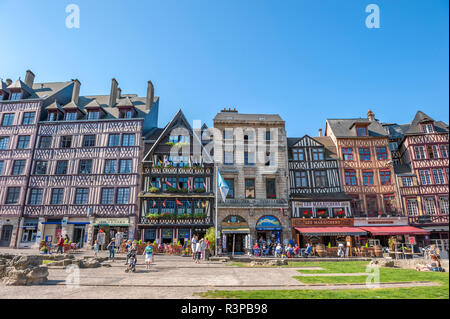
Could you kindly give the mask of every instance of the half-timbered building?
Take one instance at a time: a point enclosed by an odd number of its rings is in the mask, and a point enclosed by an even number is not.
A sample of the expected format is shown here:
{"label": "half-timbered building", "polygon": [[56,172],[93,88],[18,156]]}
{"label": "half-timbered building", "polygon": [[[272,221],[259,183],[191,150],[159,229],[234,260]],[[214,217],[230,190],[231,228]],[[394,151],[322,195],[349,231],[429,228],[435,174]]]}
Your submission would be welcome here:
{"label": "half-timbered building", "polygon": [[207,229],[213,226],[214,200],[213,176],[214,172],[214,165],[210,152],[206,151],[202,138],[203,131],[207,129],[205,126],[192,128],[181,110],[179,110],[169,123],[163,128],[156,127],[148,132],[144,137],[144,144],[142,166],[142,176],[141,191],[139,195],[140,205],[140,212],[138,226],[141,240],[165,244],[183,242],[194,235],[201,237],[206,233]]}
{"label": "half-timbered building", "polygon": [[410,224],[429,231],[430,235],[424,235],[416,238],[425,244],[429,243],[431,239],[448,239],[449,203],[449,125],[441,121],[436,121],[422,111],[418,111],[411,123],[402,125],[392,124],[385,124],[386,129],[390,132],[391,142],[396,142],[397,148],[392,151],[398,155],[399,160],[395,167],[402,208],[407,214]]}
{"label": "half-timbered building", "polygon": [[331,244],[336,247],[338,241],[345,242],[345,236],[360,235],[361,231],[353,228],[353,217],[350,204],[351,198],[344,193],[342,188],[339,169],[339,160],[334,143],[330,137],[311,137],[306,135],[301,138],[288,138],[289,182],[291,209],[291,220],[293,236],[299,244],[304,246],[306,242]]}

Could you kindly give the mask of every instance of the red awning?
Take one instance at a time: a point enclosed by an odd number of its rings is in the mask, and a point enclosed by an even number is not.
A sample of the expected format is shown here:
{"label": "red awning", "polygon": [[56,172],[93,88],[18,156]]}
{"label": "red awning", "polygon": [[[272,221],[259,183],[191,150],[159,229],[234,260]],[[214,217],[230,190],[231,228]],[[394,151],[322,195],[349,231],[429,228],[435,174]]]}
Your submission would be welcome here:
{"label": "red awning", "polygon": [[360,227],[360,228],[369,232],[373,235],[426,235],[430,234],[430,232],[426,230],[410,226],[374,226],[370,227]]}
{"label": "red awning", "polygon": [[359,228],[353,227],[338,227],[334,226],[332,227],[296,227],[295,229],[302,234],[310,236],[335,236],[348,235],[359,236],[366,235],[365,231]]}

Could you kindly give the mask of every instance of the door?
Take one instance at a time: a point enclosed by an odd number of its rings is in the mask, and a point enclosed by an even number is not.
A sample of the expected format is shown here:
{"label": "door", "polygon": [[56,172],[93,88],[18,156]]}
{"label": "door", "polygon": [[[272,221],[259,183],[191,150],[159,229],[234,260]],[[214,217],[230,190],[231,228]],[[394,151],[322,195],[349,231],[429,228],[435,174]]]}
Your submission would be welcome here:
{"label": "door", "polygon": [[227,241],[226,246],[227,244],[227,250],[228,254],[232,254],[233,252],[233,240],[234,242],[234,251],[235,255],[236,253],[240,254],[244,253],[244,239],[246,235],[244,234],[227,234]]}
{"label": "door", "polygon": [[83,247],[84,241],[84,232],[85,234],[84,228],[86,227],[82,226],[75,226],[74,228],[73,243],[78,243],[78,244],[80,248]]}
{"label": "door", "polygon": [[11,238],[13,229],[13,226],[11,225],[3,225],[0,238],[0,246],[7,247],[10,245]]}

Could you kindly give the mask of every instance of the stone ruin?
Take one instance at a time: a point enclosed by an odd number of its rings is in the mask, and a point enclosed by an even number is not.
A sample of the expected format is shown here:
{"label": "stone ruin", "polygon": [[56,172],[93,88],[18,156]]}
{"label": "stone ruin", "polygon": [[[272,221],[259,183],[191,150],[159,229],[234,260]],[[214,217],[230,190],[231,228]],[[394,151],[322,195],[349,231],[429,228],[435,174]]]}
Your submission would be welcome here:
{"label": "stone ruin", "polygon": [[6,285],[27,285],[40,284],[47,281],[48,273],[48,268],[42,265],[43,256],[7,255],[0,255],[0,281]]}

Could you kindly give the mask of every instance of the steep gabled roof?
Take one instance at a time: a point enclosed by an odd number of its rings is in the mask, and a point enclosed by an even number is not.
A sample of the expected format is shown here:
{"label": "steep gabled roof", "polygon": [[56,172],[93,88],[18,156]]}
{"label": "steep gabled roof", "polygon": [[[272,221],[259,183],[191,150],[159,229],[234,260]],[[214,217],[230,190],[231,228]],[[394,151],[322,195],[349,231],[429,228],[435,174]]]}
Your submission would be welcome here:
{"label": "steep gabled roof", "polygon": [[39,98],[39,96],[35,94],[32,88],[31,88],[22,81],[19,79],[7,87],[9,90],[20,89],[30,94],[30,98]]}
{"label": "steep gabled roof", "polygon": [[441,121],[433,121],[435,120],[423,112],[419,110],[416,114],[413,120],[406,131],[405,130],[405,135],[423,134],[422,129],[420,124],[423,123],[430,122],[434,122],[435,127],[437,132],[448,132],[448,125]]}
{"label": "steep gabled roof", "polygon": [[326,120],[330,129],[337,138],[358,137],[355,129],[352,129],[355,123],[369,123],[368,127],[368,131],[369,137],[387,137],[389,134],[377,120],[367,122],[369,121],[367,119],[359,118],[353,119],[328,119]]}
{"label": "steep gabled roof", "polygon": [[1,80],[0,81],[0,90],[5,92],[9,94],[10,92],[7,87],[7,84]]}

